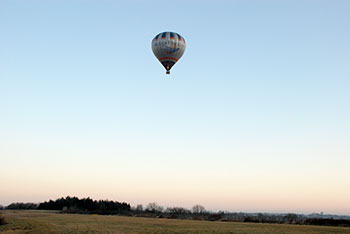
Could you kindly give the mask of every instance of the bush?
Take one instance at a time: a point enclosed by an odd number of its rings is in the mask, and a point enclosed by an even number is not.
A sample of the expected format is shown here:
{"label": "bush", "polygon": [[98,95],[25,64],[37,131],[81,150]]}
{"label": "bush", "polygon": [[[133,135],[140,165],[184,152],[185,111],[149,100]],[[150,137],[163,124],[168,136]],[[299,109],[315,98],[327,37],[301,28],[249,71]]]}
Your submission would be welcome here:
{"label": "bush", "polygon": [[5,217],[4,216],[0,214],[0,225],[2,225],[6,224],[5,219]]}

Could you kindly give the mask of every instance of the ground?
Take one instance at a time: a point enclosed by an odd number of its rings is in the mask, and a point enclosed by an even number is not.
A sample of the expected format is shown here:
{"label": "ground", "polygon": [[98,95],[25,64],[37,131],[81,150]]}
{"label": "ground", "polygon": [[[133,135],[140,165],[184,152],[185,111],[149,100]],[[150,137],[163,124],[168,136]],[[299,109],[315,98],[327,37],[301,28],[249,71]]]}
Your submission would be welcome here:
{"label": "ground", "polygon": [[56,211],[24,210],[13,211],[6,210],[1,212],[5,217],[7,224],[0,227],[0,233],[123,233],[127,234],[132,233],[212,233],[257,234],[269,234],[273,233],[298,234],[306,233],[317,234],[346,233],[350,233],[350,228],[313,226],[277,224],[263,224],[247,223],[225,222],[217,221],[213,222],[207,221],[178,220],[172,219],[145,218],[117,216],[85,215],[69,214],[61,214]]}

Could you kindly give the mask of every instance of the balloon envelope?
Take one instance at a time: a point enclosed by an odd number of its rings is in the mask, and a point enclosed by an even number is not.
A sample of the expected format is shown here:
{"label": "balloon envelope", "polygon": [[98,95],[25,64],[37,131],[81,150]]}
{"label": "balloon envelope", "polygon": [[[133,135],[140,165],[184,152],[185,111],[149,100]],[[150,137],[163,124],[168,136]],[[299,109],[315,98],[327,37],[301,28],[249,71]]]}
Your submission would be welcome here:
{"label": "balloon envelope", "polygon": [[174,65],[182,56],[184,53],[186,47],[186,43],[183,37],[177,33],[173,32],[162,32],[155,36],[153,40],[152,41],[152,49],[154,54],[166,70],[166,74],[170,74],[170,70]]}

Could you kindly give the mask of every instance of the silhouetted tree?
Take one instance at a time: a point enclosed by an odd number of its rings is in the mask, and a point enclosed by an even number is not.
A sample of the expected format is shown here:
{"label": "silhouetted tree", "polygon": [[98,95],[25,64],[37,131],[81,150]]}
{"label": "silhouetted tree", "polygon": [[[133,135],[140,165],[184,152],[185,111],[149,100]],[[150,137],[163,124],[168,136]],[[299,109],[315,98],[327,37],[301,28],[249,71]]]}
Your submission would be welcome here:
{"label": "silhouetted tree", "polygon": [[205,210],[204,206],[197,204],[198,205],[194,205],[192,208],[192,212],[195,214],[200,214],[205,212]]}
{"label": "silhouetted tree", "polygon": [[295,214],[290,213],[288,214],[283,217],[283,223],[295,224],[297,221],[298,216]]}
{"label": "silhouetted tree", "polygon": [[189,212],[191,211],[182,207],[168,207],[165,212],[170,214],[170,218],[182,218],[182,219],[190,217],[191,212]]}
{"label": "silhouetted tree", "polygon": [[155,213],[159,213],[163,211],[163,207],[159,205],[155,202],[152,202],[148,204],[146,208],[147,213],[148,212]]}
{"label": "silhouetted tree", "polygon": [[140,212],[144,211],[143,210],[143,205],[142,204],[138,204],[135,209],[135,211]]}
{"label": "silhouetted tree", "polygon": [[69,197],[57,199],[56,201],[51,200],[47,202],[40,203],[37,209],[52,210],[60,210],[67,213],[87,213],[108,214],[128,214],[130,210],[130,205],[123,202],[123,203],[106,200],[101,200],[97,201],[90,198],[86,198],[80,199],[76,197],[71,197],[67,196]]}
{"label": "silhouetted tree", "polygon": [[7,209],[37,209],[38,205],[39,204],[31,203],[12,203],[5,208]]}

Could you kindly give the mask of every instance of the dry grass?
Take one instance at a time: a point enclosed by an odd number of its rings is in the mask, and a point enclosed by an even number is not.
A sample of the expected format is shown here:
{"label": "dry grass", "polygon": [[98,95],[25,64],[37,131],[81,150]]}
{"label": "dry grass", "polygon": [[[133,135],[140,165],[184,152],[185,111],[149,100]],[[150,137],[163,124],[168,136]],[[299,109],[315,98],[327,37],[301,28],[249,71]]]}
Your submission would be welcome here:
{"label": "dry grass", "polygon": [[20,211],[5,211],[1,212],[5,215],[8,224],[0,226],[0,232],[5,233],[126,233],[199,233],[224,233],[245,234],[252,233],[256,234],[273,233],[300,234],[304,233],[319,234],[342,233],[350,233],[350,228],[332,227],[311,226],[276,224],[265,224],[237,223],[200,221],[182,220],[176,220],[149,218],[126,217],[118,216],[85,215],[69,214],[61,214],[51,211],[24,210]]}

